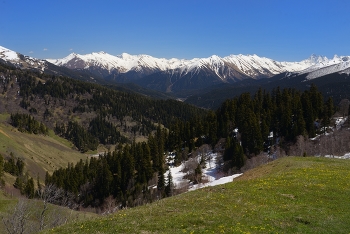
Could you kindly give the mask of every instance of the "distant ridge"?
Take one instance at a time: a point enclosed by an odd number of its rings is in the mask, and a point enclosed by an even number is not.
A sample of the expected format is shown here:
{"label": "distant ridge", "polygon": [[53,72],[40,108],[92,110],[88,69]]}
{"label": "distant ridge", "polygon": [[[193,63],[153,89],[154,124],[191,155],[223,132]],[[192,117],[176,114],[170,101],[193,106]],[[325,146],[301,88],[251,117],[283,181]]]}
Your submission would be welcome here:
{"label": "distant ridge", "polygon": [[48,61],[58,66],[64,66],[71,69],[90,69],[94,67],[98,67],[105,70],[110,74],[114,72],[121,73],[126,73],[132,71],[145,74],[159,72],[166,72],[169,74],[178,74],[183,77],[189,73],[197,73],[201,70],[207,69],[217,75],[217,77],[224,81],[236,78],[237,73],[256,79],[269,77],[273,75],[288,71],[289,72],[295,72],[303,70],[315,64],[317,59],[313,57],[299,62],[280,62],[267,58],[255,55],[230,55],[222,58],[218,56],[214,55],[207,58],[196,58],[189,60],[172,58],[172,59],[157,58],[147,55],[130,55],[126,53],[116,56],[103,52],[99,52],[82,55],[73,53],[62,59],[48,59]]}
{"label": "distant ridge", "polygon": [[[13,64],[18,67],[25,69],[35,69],[42,72],[72,76],[76,78],[98,82],[119,83],[134,83],[146,88],[169,93],[190,92],[214,86],[220,84],[231,84],[245,80],[257,80],[265,78],[269,78],[286,72],[288,77],[294,77],[297,75],[306,75],[307,80],[313,79],[334,73],[349,73],[350,69],[350,56],[339,56],[335,55],[332,59],[322,56],[312,55],[307,59],[297,62],[281,62],[256,55],[231,55],[224,57],[213,55],[207,58],[180,59],[174,58],[170,59],[158,58],[143,54],[137,55],[132,55],[125,53],[115,56],[102,51],[83,55],[72,53],[66,57],[61,59],[52,59],[42,60],[23,55],[0,46],[0,59]],[[76,72],[80,75],[72,74],[68,71]]]}

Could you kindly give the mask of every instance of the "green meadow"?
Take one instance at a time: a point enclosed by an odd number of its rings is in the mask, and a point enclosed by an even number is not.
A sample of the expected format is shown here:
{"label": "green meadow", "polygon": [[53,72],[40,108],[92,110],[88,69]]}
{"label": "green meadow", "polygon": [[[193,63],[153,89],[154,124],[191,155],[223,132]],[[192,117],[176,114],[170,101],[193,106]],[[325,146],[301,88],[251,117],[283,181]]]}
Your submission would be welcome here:
{"label": "green meadow", "polygon": [[74,146],[68,141],[55,135],[51,129],[48,136],[31,134],[19,132],[18,130],[7,123],[9,116],[8,114],[0,114],[0,153],[5,157],[9,156],[12,153],[16,157],[21,158],[25,163],[25,169],[34,178],[36,178],[38,174],[43,181],[46,171],[51,172],[62,167],[67,167],[68,162],[77,163],[80,159],[85,160],[88,156],[87,154],[83,154],[74,149]]}
{"label": "green meadow", "polygon": [[48,233],[350,233],[350,160],[345,160],[310,157],[286,157],[246,172],[242,176],[227,184],[206,188],[165,199],[140,207],[123,210],[111,215],[92,220],[75,222],[45,232]]}

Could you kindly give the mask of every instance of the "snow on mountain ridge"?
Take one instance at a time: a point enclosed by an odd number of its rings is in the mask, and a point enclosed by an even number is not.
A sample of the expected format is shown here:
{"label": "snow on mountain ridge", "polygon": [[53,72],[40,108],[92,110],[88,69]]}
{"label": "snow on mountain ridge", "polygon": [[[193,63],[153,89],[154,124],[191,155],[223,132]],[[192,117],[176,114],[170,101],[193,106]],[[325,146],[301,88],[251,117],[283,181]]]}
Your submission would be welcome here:
{"label": "snow on mountain ridge", "polygon": [[308,61],[313,64],[307,68],[302,70],[297,73],[302,74],[309,74],[305,77],[308,79],[312,79],[320,77],[329,74],[337,72],[341,72],[346,69],[350,68],[350,56],[340,56],[336,55],[331,59],[326,58],[328,57],[322,56],[324,57],[320,56],[312,55],[311,56],[308,60]]}
{"label": "snow on mountain ridge", "polygon": [[[280,62],[267,58],[255,55],[231,55],[222,58],[216,55],[213,55],[207,58],[195,58],[191,60],[171,58],[173,59],[157,58],[147,55],[131,55],[126,53],[116,56],[103,52],[102,52],[83,55],[71,54],[62,59],[48,61],[59,66],[65,66],[71,68],[87,68],[91,66],[99,66],[105,68],[110,72],[116,69],[123,73],[133,70],[141,72],[143,68],[147,68],[151,70],[168,71],[177,69],[177,73],[184,75],[190,73],[196,73],[199,69],[206,68],[214,72],[219,77],[224,80],[227,78],[227,74],[224,74],[224,71],[238,70],[248,76],[270,76],[287,71],[294,72],[302,70],[312,65],[311,62],[304,62],[308,60],[300,62]],[[83,67],[79,67],[77,62],[73,63],[74,59],[78,59],[86,65]],[[229,66],[231,69],[225,69],[225,66]]]}
{"label": "snow on mountain ridge", "polygon": [[[260,57],[256,54],[250,55],[245,55],[241,54],[222,57],[215,55],[205,58],[181,59],[173,58],[169,59],[161,58],[156,58],[149,55],[142,54],[138,55],[132,55],[125,53],[115,56],[102,51],[83,55],[72,53],[61,59],[47,59],[47,61],[58,66],[64,66],[71,69],[96,69],[105,75],[112,74],[113,72],[122,73],[126,73],[130,71],[134,71],[143,76],[158,72],[164,72],[172,76],[182,77],[190,73],[192,77],[200,72],[209,72],[215,75],[225,83],[229,79],[243,79],[246,77],[251,77],[256,79],[269,77],[284,72],[289,72],[301,74],[308,73],[307,79],[313,79],[332,72],[341,72],[344,70],[349,70],[350,64],[350,56],[339,56],[335,55],[332,59],[322,56],[312,55],[307,59],[297,62],[280,62],[264,57]],[[28,56],[24,56],[7,48],[0,46],[0,58],[13,63],[23,68],[31,67],[43,70],[47,67],[45,60],[35,59]]]}
{"label": "snow on mountain ridge", "polygon": [[46,60],[42,60],[38,59],[28,56],[24,56],[16,52],[1,46],[0,47],[0,59],[11,62],[13,64],[18,67],[25,68],[35,68],[41,70],[39,71],[44,71],[46,68],[47,64]]}
{"label": "snow on mountain ridge", "polygon": [[4,47],[0,46],[0,58],[1,58],[7,61],[8,60],[12,61],[17,60],[19,60],[19,57],[17,53]]}

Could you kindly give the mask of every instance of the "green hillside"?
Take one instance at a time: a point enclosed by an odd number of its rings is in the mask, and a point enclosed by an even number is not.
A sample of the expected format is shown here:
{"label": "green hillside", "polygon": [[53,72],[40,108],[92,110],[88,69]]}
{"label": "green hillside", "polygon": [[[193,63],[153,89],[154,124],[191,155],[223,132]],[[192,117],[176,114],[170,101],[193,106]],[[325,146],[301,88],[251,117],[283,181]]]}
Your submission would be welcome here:
{"label": "green hillside", "polygon": [[[0,225],[0,234],[4,234],[9,233],[6,229],[6,227],[13,231],[10,225],[5,226],[5,220],[18,219],[20,217],[13,214],[15,213],[19,214],[21,212],[26,217],[23,223],[15,222],[18,227],[23,227],[23,233],[36,233],[39,229],[40,224],[39,219],[40,219],[40,215],[43,211],[43,201],[37,200],[32,199],[28,200],[25,199],[20,201],[12,196],[0,190],[0,216],[1,220]],[[55,226],[57,222],[67,223],[79,220],[88,220],[92,218],[96,218],[98,216],[96,214],[88,212],[80,212],[69,209],[65,207],[57,206],[49,204],[47,210],[44,211],[45,216],[44,223],[44,227],[48,228],[52,226]],[[19,204],[20,203],[25,206],[20,207]],[[21,233],[19,230],[15,233]]]}
{"label": "green hillside", "polygon": [[231,183],[190,192],[166,199],[144,206],[121,211],[113,215],[90,221],[73,223],[47,232],[51,233],[347,233],[350,229],[350,202],[349,198],[350,194],[350,161],[333,159],[309,157],[304,158],[298,157],[286,157],[249,171]]}
{"label": "green hillside", "polygon": [[21,158],[25,164],[25,171],[28,171],[31,176],[36,178],[38,173],[43,180],[44,178],[46,170],[51,173],[55,170],[67,166],[68,162],[77,162],[81,159],[85,160],[88,156],[87,154],[83,154],[74,149],[73,148],[73,144],[68,141],[53,134],[53,132],[49,133],[49,136],[30,134],[20,132],[15,128],[7,123],[9,116],[8,114],[0,114],[0,154],[6,158],[12,153],[17,158]]}

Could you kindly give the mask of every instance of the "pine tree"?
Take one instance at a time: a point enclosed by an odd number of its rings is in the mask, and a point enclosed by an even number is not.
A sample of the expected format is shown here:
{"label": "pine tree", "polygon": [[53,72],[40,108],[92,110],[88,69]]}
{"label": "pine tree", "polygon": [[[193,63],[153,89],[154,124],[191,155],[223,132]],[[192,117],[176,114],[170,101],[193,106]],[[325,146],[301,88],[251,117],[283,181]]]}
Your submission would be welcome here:
{"label": "pine tree", "polygon": [[143,156],[142,159],[143,169],[142,169],[146,177],[146,181],[149,181],[152,177],[153,175],[151,161],[151,153],[149,145],[147,143],[143,142],[142,145]]}
{"label": "pine tree", "polygon": [[34,188],[34,179],[32,178],[28,178],[30,179],[27,179],[24,189],[24,194],[30,199],[34,198],[35,191]]}
{"label": "pine tree", "polygon": [[163,197],[165,188],[165,184],[164,171],[163,166],[158,172],[158,177],[157,188],[159,192],[161,197]]}
{"label": "pine tree", "polygon": [[310,138],[315,137],[316,134],[314,122],[316,118],[315,118],[313,114],[311,101],[310,98],[309,91],[305,91],[301,96],[302,107],[303,111],[303,118],[305,122],[305,128]]}
{"label": "pine tree", "polygon": [[231,137],[227,137],[226,139],[225,146],[225,150],[223,156],[224,161],[227,161],[232,160],[232,154],[233,154],[231,141],[232,141]]}
{"label": "pine tree", "polygon": [[330,97],[324,105],[323,107],[322,116],[322,123],[324,134],[326,133],[326,127],[330,125],[331,121],[331,118],[334,113],[334,110],[333,99]]}
{"label": "pine tree", "polygon": [[217,142],[217,118],[215,112],[211,111],[210,111],[207,116],[207,120],[208,126],[207,125],[208,135],[208,143],[212,145],[213,147]]}
{"label": "pine tree", "polygon": [[173,195],[173,186],[174,188],[173,180],[171,172],[171,170],[169,169],[167,177],[167,180],[165,188],[165,193],[168,197]]}
{"label": "pine tree", "polygon": [[244,166],[245,162],[244,154],[242,146],[236,142],[234,145],[234,150],[232,163],[232,167],[237,167],[235,168],[240,169]]}
{"label": "pine tree", "polygon": [[96,182],[95,186],[97,193],[97,197],[100,201],[102,203],[106,197],[108,197],[111,193],[112,188],[111,187],[112,182],[113,178],[111,171],[110,172],[109,167],[105,158],[102,158],[98,164]]}

